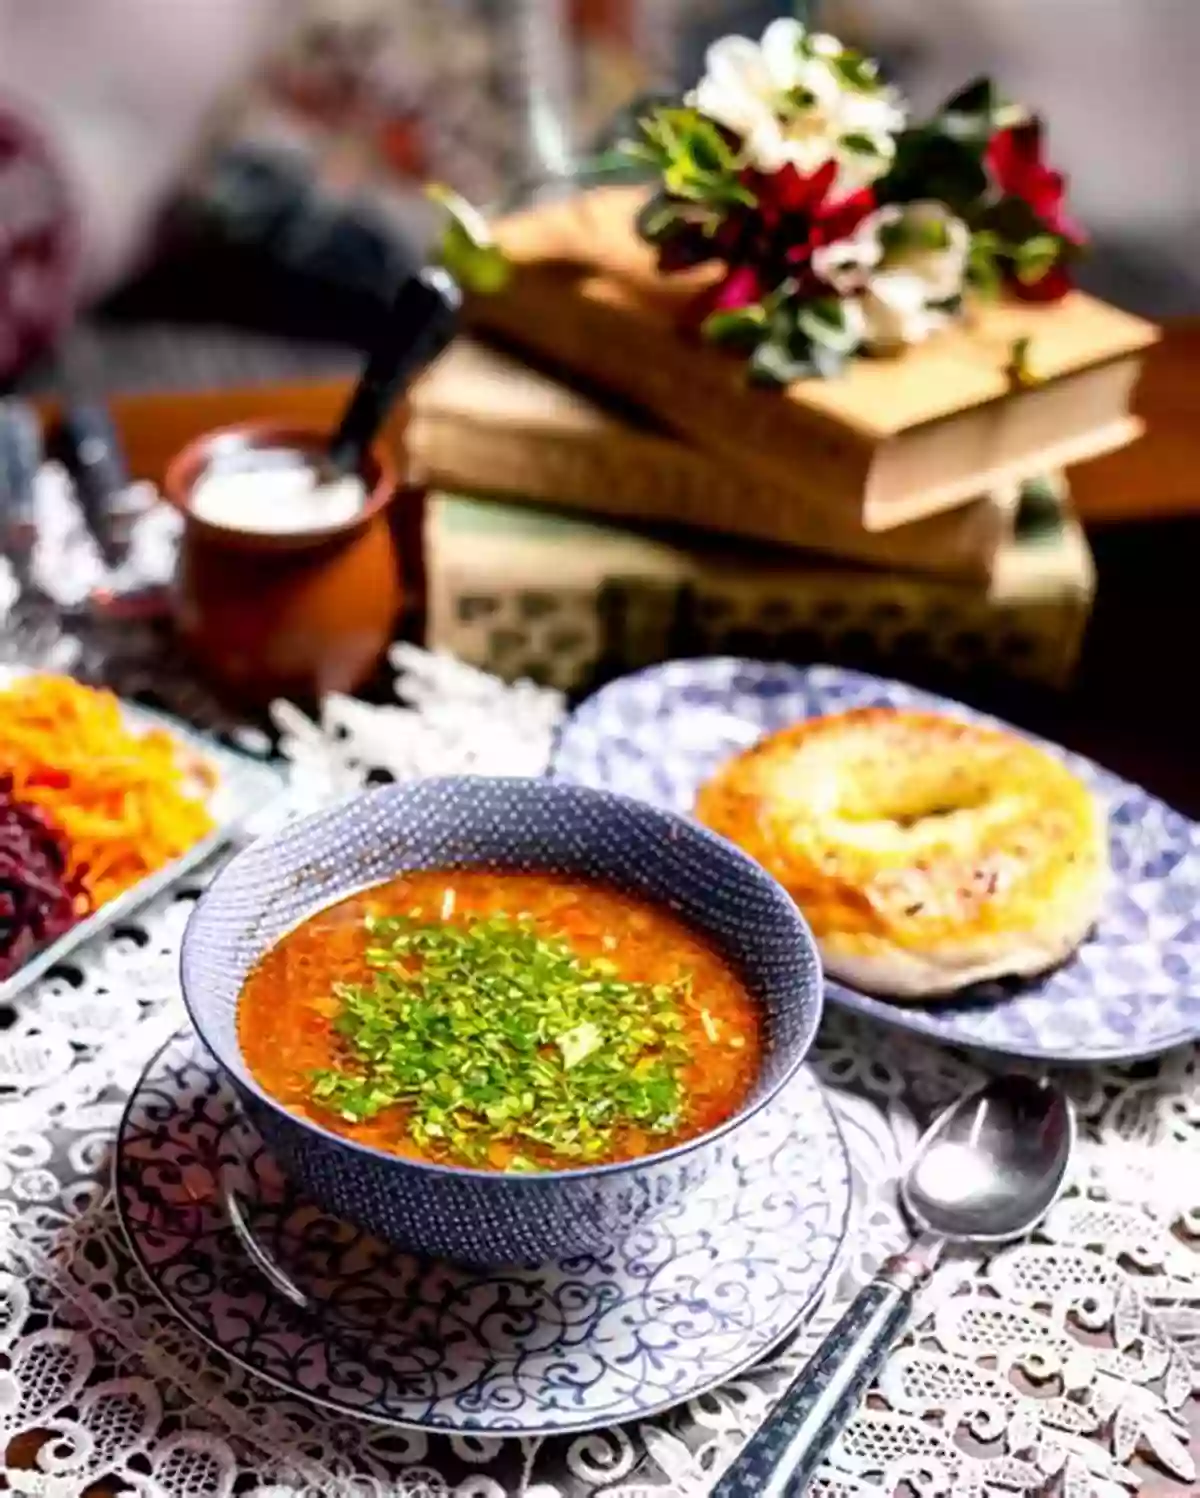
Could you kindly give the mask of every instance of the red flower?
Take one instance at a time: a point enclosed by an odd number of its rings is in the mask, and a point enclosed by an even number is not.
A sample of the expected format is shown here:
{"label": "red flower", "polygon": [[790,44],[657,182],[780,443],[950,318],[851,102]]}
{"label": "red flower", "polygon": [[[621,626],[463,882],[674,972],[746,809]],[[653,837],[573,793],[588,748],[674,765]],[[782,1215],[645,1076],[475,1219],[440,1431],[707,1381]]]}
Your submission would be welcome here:
{"label": "red flower", "polygon": [[775,251],[790,266],[807,267],[816,248],[845,238],[875,206],[874,192],[869,187],[839,198],[831,196],[837,175],[837,165],[832,159],[810,176],[804,176],[791,164],[768,176],[753,172],[747,174],[747,183],[758,199],[757,213],[763,233],[771,239]]}
{"label": "red flower", "polygon": [[[830,162],[816,172],[804,177],[792,164],[770,175],[748,170],[741,180],[755,194],[756,204],[731,211],[711,241],[712,251],[729,266],[725,277],[698,297],[692,312],[699,322],[715,311],[735,310],[756,304],[786,280],[798,281],[801,294],[814,294],[823,289],[810,270],[814,249],[845,238],[876,205],[870,188],[840,198],[831,196],[836,177],[836,163]],[[660,268],[670,269],[670,257],[660,255]]]}
{"label": "red flower", "polygon": [[1050,168],[1042,158],[1042,127],[1036,119],[999,131],[990,140],[985,155],[985,165],[999,192],[1024,204],[1039,222],[1043,231],[1061,240],[1063,252],[1037,281],[1030,283],[1019,280],[1015,274],[1009,277],[1010,291],[1023,300],[1046,302],[1060,299],[1071,287],[1071,276],[1065,258],[1070,249],[1082,246],[1086,236],[1065,210],[1066,181],[1063,174]]}
{"label": "red flower", "polygon": [[694,309],[695,314],[701,322],[714,312],[734,311],[758,304],[771,288],[764,283],[757,269],[748,265],[737,265],[729,268],[722,280],[706,290],[697,298]]}
{"label": "red flower", "polygon": [[1073,281],[1069,267],[1060,259],[1034,282],[1023,282],[1014,274],[1006,277],[1005,284],[1009,292],[1019,300],[1036,303],[1047,303],[1060,300],[1073,288]]}

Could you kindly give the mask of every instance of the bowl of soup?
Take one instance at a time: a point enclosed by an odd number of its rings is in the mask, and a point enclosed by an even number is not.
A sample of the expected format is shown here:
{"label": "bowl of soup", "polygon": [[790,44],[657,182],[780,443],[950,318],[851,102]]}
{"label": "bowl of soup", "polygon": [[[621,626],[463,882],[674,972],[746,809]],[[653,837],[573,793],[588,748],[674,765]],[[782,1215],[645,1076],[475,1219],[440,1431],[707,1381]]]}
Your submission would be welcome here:
{"label": "bowl of soup", "polygon": [[819,1024],[823,990],[814,942],[800,913],[779,885],[735,846],[682,817],[613,793],[542,780],[447,777],[386,786],[304,819],[244,849],[220,872],[191,915],[182,948],[182,993],[195,1026],[284,1170],[323,1208],[401,1246],[473,1264],[541,1263],[615,1240],[682,1199],[738,1144],[740,1130],[784,1089],[803,1062]]}

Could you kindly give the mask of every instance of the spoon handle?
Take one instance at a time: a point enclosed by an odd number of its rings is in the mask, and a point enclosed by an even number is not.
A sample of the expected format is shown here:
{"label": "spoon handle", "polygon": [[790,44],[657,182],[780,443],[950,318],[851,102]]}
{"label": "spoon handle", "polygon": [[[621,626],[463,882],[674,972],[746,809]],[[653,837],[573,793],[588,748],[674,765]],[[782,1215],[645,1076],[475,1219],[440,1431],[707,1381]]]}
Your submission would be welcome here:
{"label": "spoon handle", "polygon": [[328,460],[334,472],[354,473],[401,390],[444,350],[456,332],[462,297],[458,285],[440,268],[426,267],[401,285],[347,408],[329,445]]}
{"label": "spoon handle", "polygon": [[916,1291],[931,1273],[932,1261],[918,1250],[891,1258],[850,1304],[774,1409],[711,1491],[710,1498],[787,1498],[804,1493],[828,1450],[855,1411],[910,1316]]}

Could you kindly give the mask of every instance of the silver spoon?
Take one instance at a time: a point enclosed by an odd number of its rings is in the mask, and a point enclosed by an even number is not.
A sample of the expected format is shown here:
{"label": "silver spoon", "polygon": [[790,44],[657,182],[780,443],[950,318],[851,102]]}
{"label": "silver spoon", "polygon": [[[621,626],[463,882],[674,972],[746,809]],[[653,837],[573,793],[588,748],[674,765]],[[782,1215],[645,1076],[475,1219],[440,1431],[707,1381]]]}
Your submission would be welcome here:
{"label": "silver spoon", "polygon": [[1063,1188],[1075,1133],[1073,1113],[1065,1095],[1050,1082],[1021,1077],[998,1078],[956,1102],[938,1117],[923,1136],[901,1184],[901,1201],[917,1235],[907,1251],[889,1259],[843,1314],[770,1415],[712,1490],[710,1498],[790,1498],[805,1491],[823,1458],[858,1406],[910,1317],[916,1292],[931,1274],[947,1241],[980,1247],[1023,1236],[1045,1215]]}

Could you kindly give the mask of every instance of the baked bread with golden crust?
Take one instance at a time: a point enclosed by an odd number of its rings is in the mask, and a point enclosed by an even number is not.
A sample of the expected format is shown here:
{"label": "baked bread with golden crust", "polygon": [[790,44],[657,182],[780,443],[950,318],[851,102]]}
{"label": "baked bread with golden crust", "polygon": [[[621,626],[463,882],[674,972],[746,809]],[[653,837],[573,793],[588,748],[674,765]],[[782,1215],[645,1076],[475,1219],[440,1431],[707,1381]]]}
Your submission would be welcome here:
{"label": "baked bread with golden crust", "polygon": [[771,735],[725,764],[699,791],[695,812],[701,822],[743,847],[788,890],[810,923],[828,973],[866,992],[912,1000],[932,998],[993,977],[1035,974],[1059,964],[1079,945],[1097,919],[1108,875],[1107,819],[1094,794],[1059,759],[1014,734],[929,712],[873,707],[805,720]]}

